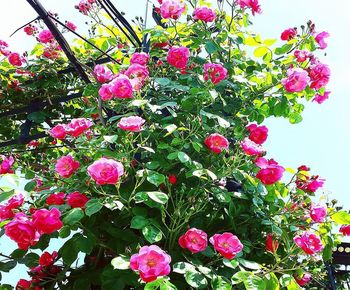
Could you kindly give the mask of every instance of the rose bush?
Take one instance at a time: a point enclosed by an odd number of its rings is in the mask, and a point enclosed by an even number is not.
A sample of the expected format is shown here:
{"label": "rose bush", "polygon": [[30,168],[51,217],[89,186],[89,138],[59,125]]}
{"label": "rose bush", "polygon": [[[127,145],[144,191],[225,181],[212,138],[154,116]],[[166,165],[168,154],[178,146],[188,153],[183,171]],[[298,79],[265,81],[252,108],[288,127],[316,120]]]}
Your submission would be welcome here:
{"label": "rose bush", "polygon": [[[275,161],[272,152],[266,152],[262,145],[268,138],[268,128],[261,124],[268,117],[285,117],[293,124],[301,122],[305,101],[324,102],[331,94],[325,89],[330,77],[330,69],[315,56],[319,49],[326,48],[326,32],[319,33],[311,21],[301,29],[293,28],[282,31],[283,43],[273,39],[265,39],[249,32],[250,16],[262,12],[259,0],[218,1],[214,3],[194,0],[160,0],[154,12],[162,23],[147,31],[142,24],[134,28],[138,37],[147,35],[150,39],[149,51],[142,52],[116,27],[107,19],[102,24],[103,12],[98,0],[82,0],[75,6],[82,16],[91,18],[90,44],[77,39],[72,50],[81,63],[101,58],[101,51],[108,52],[115,62],[84,67],[91,83],[85,83],[75,72],[57,73],[67,69],[67,59],[51,32],[38,21],[25,28],[24,33],[38,42],[30,54],[12,52],[5,41],[0,41],[0,60],[2,109],[19,108],[34,101],[53,103],[61,96],[81,92],[83,97],[69,100],[61,106],[49,106],[26,115],[19,113],[3,121],[0,131],[3,140],[15,138],[28,122],[37,125],[30,130],[32,134],[47,134],[42,138],[25,145],[8,146],[1,157],[0,174],[19,174],[30,180],[25,187],[27,195],[14,197],[14,191],[3,191],[0,195],[0,225],[3,233],[18,244],[18,248],[0,263],[0,270],[8,271],[19,263],[29,266],[30,280],[20,279],[16,289],[276,289],[322,288],[328,282],[323,262],[331,259],[332,249],[340,240],[340,235],[333,230],[335,225],[342,225],[341,234],[349,235],[350,215],[328,199],[319,202],[315,196],[326,180],[311,174],[308,167],[302,166],[295,170]],[[61,247],[51,254],[46,251],[50,240],[55,238],[66,238]],[[67,28],[80,31],[71,21]],[[44,251],[40,257],[33,249]]]}

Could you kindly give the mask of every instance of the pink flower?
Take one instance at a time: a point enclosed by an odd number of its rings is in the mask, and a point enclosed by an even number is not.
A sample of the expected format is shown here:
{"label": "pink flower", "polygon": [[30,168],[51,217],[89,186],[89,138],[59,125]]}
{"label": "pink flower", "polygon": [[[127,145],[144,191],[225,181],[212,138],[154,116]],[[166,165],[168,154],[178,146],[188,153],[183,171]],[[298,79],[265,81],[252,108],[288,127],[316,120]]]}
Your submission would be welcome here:
{"label": "pink flower", "polygon": [[324,31],[320,33],[315,36],[315,39],[318,44],[319,44],[320,48],[321,49],[325,49],[327,47],[327,43],[325,42],[325,38],[327,38],[331,35],[327,32]]}
{"label": "pink flower", "polygon": [[65,193],[61,192],[60,192],[56,194],[50,194],[46,200],[46,204],[49,205],[60,205],[64,204]]}
{"label": "pink flower", "polygon": [[207,81],[210,77],[211,82],[215,84],[217,84],[221,82],[223,80],[227,78],[227,69],[225,68],[220,64],[218,64],[208,63],[204,65],[204,80]]}
{"label": "pink flower", "polygon": [[109,84],[103,84],[99,90],[99,92],[98,92],[101,97],[101,101],[102,100],[104,101],[113,99],[113,95],[110,89],[111,87],[111,85]]}
{"label": "pink flower", "polygon": [[289,68],[287,72],[287,78],[282,79],[282,83],[287,92],[300,92],[304,90],[307,86],[310,79],[307,72],[304,70],[300,68]]}
{"label": "pink flower", "polygon": [[60,229],[63,225],[63,224],[60,219],[61,215],[60,211],[56,208],[52,208],[51,210],[44,209],[36,210],[32,217],[33,221],[33,224],[40,234],[50,234]]}
{"label": "pink flower", "polygon": [[204,251],[207,247],[208,244],[207,239],[207,234],[203,231],[195,228],[191,228],[183,235],[179,238],[179,244],[182,248],[187,249],[192,253],[196,253]]}
{"label": "pink flower", "polygon": [[65,138],[67,133],[66,130],[66,126],[63,124],[58,124],[49,131],[50,135],[54,138],[59,139],[61,140]]}
{"label": "pink flower", "polygon": [[123,164],[119,162],[112,159],[108,159],[103,157],[97,160],[87,168],[88,173],[92,179],[96,181],[96,183],[100,185],[111,184],[113,185],[117,183],[119,179],[124,173],[124,169]]}
{"label": "pink flower", "polygon": [[183,1],[181,0],[164,0],[161,5],[160,10],[162,18],[167,19],[171,18],[174,19],[178,19],[185,11],[186,7]]}
{"label": "pink flower", "polygon": [[301,286],[305,286],[310,281],[312,277],[310,273],[306,272],[301,275],[299,276],[294,276],[295,279],[297,283]]}
{"label": "pink flower", "polygon": [[266,238],[265,247],[266,245],[266,251],[271,253],[275,253],[277,250],[279,246],[279,245],[278,241],[273,239],[273,234],[269,233]]}
{"label": "pink flower", "polygon": [[268,128],[265,126],[259,126],[255,124],[251,124],[246,127],[246,129],[250,132],[249,139],[257,144],[261,145],[262,144],[267,140],[268,134]]}
{"label": "pink flower", "polygon": [[131,117],[127,117],[121,118],[118,124],[118,127],[123,130],[126,131],[139,132],[144,129],[142,127],[145,122],[146,121],[142,118],[137,116],[129,116]]}
{"label": "pink flower", "polygon": [[16,286],[16,290],[30,290],[31,288],[31,286],[32,282],[24,279],[20,279],[17,283]]}
{"label": "pink flower", "polygon": [[38,30],[37,27],[36,27],[32,25],[27,25],[29,26],[24,27],[24,29],[23,29],[26,34],[30,36],[32,35]]}
{"label": "pink flower", "polygon": [[179,69],[183,69],[186,67],[189,60],[190,54],[190,50],[186,47],[180,46],[182,47],[174,46],[168,51],[167,59],[168,63],[173,66]]}
{"label": "pink flower", "polygon": [[299,177],[298,177],[296,181],[297,188],[298,188],[306,192],[313,193],[323,186],[325,180],[320,178],[318,177],[320,176],[311,176],[311,178],[307,176],[303,175]]}
{"label": "pink flower", "polygon": [[310,216],[313,221],[317,223],[322,223],[327,215],[327,207],[318,205],[311,205],[310,212]]}
{"label": "pink flower", "polygon": [[310,87],[317,90],[327,85],[329,81],[330,77],[330,70],[328,66],[319,62],[317,62],[309,67],[309,76],[311,80],[311,84]]}
{"label": "pink flower", "polygon": [[76,161],[69,155],[65,156],[64,156],[57,160],[55,167],[56,172],[61,176],[65,178],[68,178],[79,168],[80,164],[80,163]]}
{"label": "pink flower", "polygon": [[89,199],[85,194],[79,193],[78,190],[67,195],[67,204],[71,206],[73,208],[84,208]]}
{"label": "pink flower", "polygon": [[48,267],[52,265],[55,261],[58,255],[56,251],[53,251],[52,254],[45,252],[40,256],[39,261],[39,265],[43,266],[44,267]]}
{"label": "pink flower", "polygon": [[217,133],[215,133],[210,135],[205,139],[204,144],[213,152],[217,154],[221,153],[224,150],[228,150],[229,146],[229,142],[228,141],[224,136]]}
{"label": "pink flower", "polygon": [[284,30],[281,35],[281,40],[286,41],[288,41],[296,37],[297,33],[296,29],[292,28],[287,28],[289,29]]}
{"label": "pink flower", "polygon": [[73,137],[77,137],[79,136],[89,129],[93,124],[91,121],[84,118],[78,118],[76,119],[72,119],[70,123],[66,126],[66,133],[72,136]]}
{"label": "pink flower", "polygon": [[261,145],[256,144],[255,142],[250,140],[249,138],[245,138],[240,144],[243,150],[247,155],[252,156],[256,155],[260,156],[266,152]]}
{"label": "pink flower", "polygon": [[316,95],[313,100],[313,101],[319,103],[317,104],[322,104],[324,101],[328,99],[331,92],[329,91],[325,91],[322,96],[322,94],[316,94]]}
{"label": "pink flower", "polygon": [[150,282],[156,280],[160,276],[167,276],[170,272],[170,267],[171,257],[164,251],[156,245],[149,246],[145,246],[140,249],[138,254],[132,255],[130,261],[130,268],[134,271],[138,271],[141,279],[145,282]]}
{"label": "pink flower", "polygon": [[133,90],[132,85],[129,78],[125,75],[120,75],[114,79],[110,84],[110,86],[109,88],[114,97],[119,98],[132,98],[133,96]]}
{"label": "pink flower", "polygon": [[7,207],[10,209],[15,209],[19,207],[23,204],[24,200],[24,198],[23,194],[18,194],[14,196],[9,199],[7,203]]}
{"label": "pink flower", "polygon": [[296,50],[294,53],[295,58],[296,56],[297,61],[301,63],[306,61],[307,59],[312,57],[313,56],[312,53],[309,52],[304,50]]}
{"label": "pink flower", "polygon": [[101,65],[96,65],[94,68],[94,74],[99,83],[104,83],[108,82],[112,80],[114,76],[111,70],[105,66]]}
{"label": "pink flower", "polygon": [[21,56],[17,53],[10,53],[8,56],[8,60],[11,65],[16,66],[22,66],[22,60]]}
{"label": "pink flower", "polygon": [[47,30],[43,30],[39,33],[38,37],[40,42],[45,44],[46,43],[50,42],[55,39],[54,38],[54,37],[50,30],[45,29]]}
{"label": "pink flower", "polygon": [[149,54],[144,52],[139,53],[135,52],[132,56],[130,60],[130,63],[133,64],[138,64],[144,66],[146,66],[150,58]]}
{"label": "pink flower", "polygon": [[212,22],[215,20],[216,16],[216,14],[214,10],[208,7],[204,6],[203,6],[195,9],[193,13],[194,17],[194,19],[199,20],[201,20],[205,22]]}
{"label": "pink flower", "polygon": [[31,246],[35,245],[39,239],[40,235],[35,229],[33,224],[24,213],[17,213],[12,221],[5,225],[5,233],[7,236],[18,244],[19,249],[26,250]]}
{"label": "pink flower", "polygon": [[11,208],[6,205],[0,205],[0,222],[1,222],[8,219],[12,219],[15,215],[15,214]]}
{"label": "pink flower", "polygon": [[239,5],[240,5],[241,9],[243,9],[247,7],[251,9],[252,10],[252,14],[255,15],[255,13],[261,13],[261,8],[258,2],[258,0],[236,0]]}
{"label": "pink flower", "polygon": [[66,25],[70,30],[75,31],[76,31],[77,27],[75,24],[69,21],[66,21]]}
{"label": "pink flower", "polygon": [[302,249],[306,254],[312,255],[314,254],[322,251],[324,247],[320,239],[316,234],[309,232],[305,232],[300,236],[295,236],[293,239],[296,245]]}
{"label": "pink flower", "polygon": [[350,225],[342,225],[339,230],[339,232],[343,234],[345,236],[350,236]]}
{"label": "pink flower", "polygon": [[90,10],[91,10],[92,6],[90,2],[91,1],[81,0],[78,5],[77,5],[74,7],[80,11],[78,12],[84,13],[82,14],[87,15]]}
{"label": "pink flower", "polygon": [[226,232],[222,234],[216,234],[210,238],[210,242],[219,253],[225,258],[230,260],[234,258],[238,253],[242,251],[243,247],[242,243],[240,241],[236,236],[231,233],[227,232]]}
{"label": "pink flower", "polygon": [[285,170],[282,166],[281,166],[275,161],[273,159],[267,160],[264,158],[260,157],[256,159],[255,164],[259,167],[261,168],[257,175],[256,176],[263,184],[267,185],[271,185],[279,181],[282,177]]}
{"label": "pink flower", "polygon": [[125,75],[129,77],[131,80],[136,78],[140,80],[140,82],[144,82],[147,77],[148,79],[149,73],[147,67],[137,63],[133,63],[135,64],[131,64],[127,70],[125,71]]}
{"label": "pink flower", "polygon": [[0,156],[2,159],[2,163],[0,165],[0,175],[3,174],[11,173],[15,172],[11,169],[11,167],[14,163],[14,158],[12,156],[6,157],[2,155],[0,155]]}

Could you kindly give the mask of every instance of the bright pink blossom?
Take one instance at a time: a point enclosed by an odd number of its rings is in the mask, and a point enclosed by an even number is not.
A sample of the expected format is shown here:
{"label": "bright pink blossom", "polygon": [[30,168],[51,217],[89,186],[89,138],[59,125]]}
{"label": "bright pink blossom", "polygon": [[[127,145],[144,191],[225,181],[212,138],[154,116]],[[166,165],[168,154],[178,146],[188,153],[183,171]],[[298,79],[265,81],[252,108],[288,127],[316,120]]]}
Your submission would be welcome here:
{"label": "bright pink blossom", "polygon": [[327,215],[327,207],[325,206],[315,205],[311,205],[310,212],[310,216],[313,221],[317,223],[322,223]]}
{"label": "bright pink blossom", "polygon": [[234,258],[238,253],[242,251],[243,247],[242,243],[240,241],[236,236],[231,233],[227,232],[226,232],[222,234],[216,234],[210,238],[210,242],[219,253],[225,258],[230,260]]}
{"label": "bright pink blossom", "polygon": [[0,205],[0,222],[1,222],[8,219],[12,219],[15,215],[14,211],[6,205]]}
{"label": "bright pink blossom", "polygon": [[205,140],[204,142],[207,147],[213,152],[217,154],[221,153],[224,150],[228,150],[229,146],[229,142],[228,141],[223,135],[216,133],[209,135]]}
{"label": "bright pink blossom", "polygon": [[92,7],[91,3],[90,2],[90,1],[85,0],[81,0],[78,5],[77,5],[74,7],[80,11],[78,12],[84,13],[82,14],[87,15],[90,11]]}
{"label": "bright pink blossom", "polygon": [[328,46],[326,42],[325,43],[325,38],[327,38],[331,35],[327,32],[324,31],[320,33],[315,36],[315,39],[318,44],[319,44],[320,48],[320,49],[324,49]]}
{"label": "bright pink blossom", "polygon": [[64,198],[65,200],[65,193],[61,192],[60,192],[56,194],[50,194],[46,200],[46,204],[49,205],[61,205],[65,203]]}
{"label": "bright pink blossom", "polygon": [[339,232],[343,234],[345,236],[350,236],[350,225],[342,225],[339,230]]}
{"label": "bright pink blossom", "polygon": [[265,126],[259,126],[255,124],[251,124],[246,127],[246,128],[249,132],[249,139],[257,144],[261,145],[262,144],[267,140],[268,134],[268,128]]}
{"label": "bright pink blossom", "polygon": [[68,125],[66,125],[66,132],[73,137],[77,137],[82,134],[90,128],[93,124],[91,121],[84,118],[79,118],[75,119],[72,119]]}
{"label": "bright pink blossom", "polygon": [[70,30],[75,31],[76,31],[77,27],[75,24],[69,21],[66,21],[66,25]]}
{"label": "bright pink blossom", "polygon": [[11,168],[11,167],[14,163],[14,158],[11,156],[7,157],[2,155],[0,155],[1,160],[2,158],[2,163],[0,165],[0,174],[14,173],[14,172]]}
{"label": "bright pink blossom", "polygon": [[282,83],[287,92],[300,92],[304,90],[307,86],[310,79],[307,72],[304,70],[300,68],[289,68],[287,72],[287,78],[282,79]]}
{"label": "bright pink blossom", "polygon": [[301,275],[299,276],[294,276],[295,279],[298,284],[298,285],[303,286],[304,286],[308,283],[309,283],[312,277],[310,273],[306,272]]}
{"label": "bright pink blossom", "polygon": [[311,84],[310,87],[317,90],[327,85],[329,81],[330,77],[330,70],[328,66],[319,62],[317,62],[309,67],[309,76],[311,80]]}
{"label": "bright pink blossom", "polygon": [[66,155],[68,156],[64,156],[57,160],[55,167],[56,172],[61,176],[65,178],[68,178],[79,168],[80,164],[79,162],[74,160],[71,155]]}
{"label": "bright pink blossom", "polygon": [[322,104],[324,101],[328,99],[331,92],[330,91],[326,91],[322,94],[316,94],[316,95],[313,99],[312,101],[319,103],[317,104]]}
{"label": "bright pink blossom", "polygon": [[178,19],[185,11],[186,7],[185,3],[181,0],[164,0],[161,5],[160,10],[162,18],[167,19],[171,18],[172,19]]}
{"label": "bright pink blossom", "polygon": [[295,50],[294,55],[297,60],[297,61],[301,63],[306,61],[308,59],[313,57],[311,56],[313,56],[311,52],[303,50]]}
{"label": "bright pink blossom", "polygon": [[204,251],[207,247],[208,243],[207,239],[207,235],[204,231],[194,228],[190,228],[185,234],[180,237],[178,241],[180,246],[185,249],[189,249],[188,250],[193,253],[196,253]]}
{"label": "bright pink blossom", "polygon": [[58,124],[49,131],[50,135],[54,138],[59,139],[61,140],[65,138],[67,134],[66,130],[66,126],[63,124]]}
{"label": "bright pink blossom", "polygon": [[240,5],[241,9],[250,8],[252,10],[252,14],[255,15],[255,13],[261,13],[261,8],[258,0],[236,0],[239,5]]}
{"label": "bright pink blossom", "polygon": [[196,8],[193,13],[194,17],[194,19],[199,20],[201,20],[205,22],[212,22],[214,21],[216,17],[216,13],[215,10],[205,6],[201,6]]}
{"label": "bright pink blossom", "polygon": [[40,256],[39,261],[39,265],[44,266],[42,267],[47,267],[52,265],[55,261],[58,255],[59,254],[55,251],[53,251],[52,254],[45,252]]}
{"label": "bright pink blossom", "polygon": [[31,288],[32,282],[24,279],[20,279],[17,283],[16,286],[16,290],[30,290]]}
{"label": "bright pink blossom", "polygon": [[271,253],[275,253],[277,250],[279,246],[279,242],[273,238],[273,234],[269,233],[266,238],[265,247],[266,247],[266,251]]}
{"label": "bright pink blossom", "polygon": [[32,217],[34,226],[38,231],[39,233],[44,234],[50,234],[60,229],[63,225],[63,224],[60,219],[61,215],[60,211],[56,208],[52,208],[51,210],[43,209],[36,210]]}
{"label": "bright pink blossom", "polygon": [[312,255],[314,254],[322,251],[324,247],[320,238],[315,234],[311,232],[305,232],[300,236],[295,236],[293,239],[296,245],[302,249],[306,254]]}
{"label": "bright pink blossom", "polygon": [[133,96],[133,88],[129,78],[125,75],[122,75],[122,74],[117,77],[109,84],[110,86],[110,88],[109,88],[111,92],[115,98],[132,98]]}
{"label": "bright pink blossom", "polygon": [[36,27],[32,25],[26,25],[28,26],[24,27],[24,29],[23,29],[26,34],[30,36],[32,35],[38,30],[37,27]]}
{"label": "bright pink blossom", "polygon": [[125,75],[129,77],[131,80],[136,78],[140,80],[142,83],[148,78],[149,74],[147,67],[137,63],[134,63],[129,66],[129,68],[125,71]]}
{"label": "bright pink blossom", "polygon": [[38,37],[40,42],[45,44],[46,43],[50,42],[55,39],[54,38],[54,37],[50,30],[46,29],[44,30],[43,30],[39,33]]}
{"label": "bright pink blossom", "polygon": [[88,173],[92,179],[96,181],[96,183],[100,185],[109,184],[116,184],[121,176],[124,174],[124,169],[123,164],[119,162],[112,159],[110,159],[102,157],[102,158],[98,159],[87,168]]}
{"label": "bright pink blossom", "polygon": [[24,198],[23,194],[18,194],[14,196],[9,199],[7,203],[8,208],[13,209],[15,209],[19,207],[23,204],[24,200]]}
{"label": "bright pink blossom", "polygon": [[101,97],[101,100],[105,101],[113,99],[113,95],[110,89],[111,87],[111,85],[109,84],[103,84],[99,90],[99,92],[98,92]]}
{"label": "bright pink blossom", "polygon": [[94,68],[94,74],[99,83],[103,83],[110,82],[113,78],[114,76],[111,70],[105,66],[101,65],[96,65]]}
{"label": "bright pink blossom", "polygon": [[66,200],[67,200],[67,204],[71,206],[73,208],[84,208],[89,199],[85,194],[80,193],[77,191],[68,194]]}
{"label": "bright pink blossom", "polygon": [[257,144],[253,141],[248,138],[246,138],[240,143],[241,147],[246,154],[250,156],[254,156],[255,155],[260,156],[266,152],[264,148],[261,145]]}
{"label": "bright pink blossom", "polygon": [[133,64],[138,64],[144,66],[146,66],[150,58],[150,55],[148,53],[142,52],[141,53],[135,52],[132,56],[130,60],[130,63]]}
{"label": "bright pink blossom", "polygon": [[204,65],[204,80],[206,80],[206,82],[209,78],[213,84],[217,84],[221,82],[222,80],[226,79],[228,75],[227,70],[228,69],[224,68],[221,64],[219,64],[208,63]]}
{"label": "bright pink blossom", "polygon": [[167,276],[170,272],[170,267],[171,257],[164,251],[156,245],[149,246],[144,246],[140,249],[138,254],[132,255],[130,261],[130,268],[134,271],[138,271],[141,279],[145,282],[150,282],[155,280],[161,276]]}
{"label": "bright pink blossom", "polygon": [[319,178],[319,176],[312,176],[310,177],[303,175],[300,178],[299,176],[297,180],[296,181],[297,188],[298,188],[306,192],[313,193],[315,192],[324,185],[324,179]]}
{"label": "bright pink blossom", "polygon": [[281,40],[286,41],[288,41],[296,37],[297,33],[296,29],[292,28],[287,28],[289,29],[284,30],[281,35]]}
{"label": "bright pink blossom", "polygon": [[260,157],[256,159],[255,164],[259,167],[261,168],[257,175],[256,176],[263,184],[267,185],[271,185],[279,181],[282,177],[285,170],[282,166],[281,166],[275,161],[273,159],[267,160],[264,158]]}
{"label": "bright pink blossom", "polygon": [[190,50],[186,47],[180,46],[182,47],[174,46],[168,51],[167,59],[168,63],[173,66],[179,69],[183,69],[186,67],[189,60],[190,54]]}
{"label": "bright pink blossom", "polygon": [[139,132],[144,129],[142,127],[145,122],[146,121],[142,118],[138,116],[131,116],[129,117],[124,117],[120,119],[117,126],[121,129],[125,131]]}
{"label": "bright pink blossom", "polygon": [[22,57],[17,53],[10,53],[8,56],[8,60],[11,65],[16,66],[22,66],[23,62],[22,61]]}

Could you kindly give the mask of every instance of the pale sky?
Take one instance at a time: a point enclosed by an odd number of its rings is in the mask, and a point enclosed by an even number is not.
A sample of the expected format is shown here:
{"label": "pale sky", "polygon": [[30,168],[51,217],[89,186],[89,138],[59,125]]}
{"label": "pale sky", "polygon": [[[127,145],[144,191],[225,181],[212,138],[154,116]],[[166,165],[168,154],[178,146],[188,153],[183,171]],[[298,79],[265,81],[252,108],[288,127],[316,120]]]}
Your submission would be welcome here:
{"label": "pale sky", "polygon": [[[338,199],[346,209],[350,209],[350,196],[347,183],[350,160],[350,156],[347,152],[350,142],[350,100],[348,89],[350,82],[349,70],[350,66],[349,50],[350,44],[349,34],[350,20],[348,13],[350,9],[350,0],[260,0],[264,12],[253,19],[254,25],[251,29],[266,38],[279,38],[281,32],[286,28],[299,26],[311,20],[315,23],[318,31],[326,30],[331,34],[326,56],[319,55],[324,62],[329,64],[332,71],[331,81],[326,90],[332,90],[331,98],[323,104],[308,103],[303,116],[305,121],[296,125],[289,124],[287,120],[272,118],[265,122],[270,131],[268,140],[264,146],[267,150],[269,158],[273,158],[285,167],[295,168],[302,164],[310,166],[313,174],[317,174],[326,179],[325,190],[330,193],[332,198]],[[36,17],[35,13],[25,0],[1,0],[0,39],[8,41],[11,50],[23,51],[23,49],[30,49],[32,44],[28,40],[24,33],[19,32],[9,40],[9,35],[17,28]],[[73,7],[80,0],[42,0],[43,5],[48,9],[59,13],[61,20],[70,20],[78,25],[78,31],[86,31],[82,28],[87,18],[83,18]],[[128,18],[136,15],[145,16],[146,0],[111,0],[115,5],[127,14]],[[9,275],[3,275],[2,283],[15,284],[19,278],[25,277],[25,267]],[[8,247],[14,249],[15,245],[8,241]],[[2,246],[4,241],[0,239]]]}

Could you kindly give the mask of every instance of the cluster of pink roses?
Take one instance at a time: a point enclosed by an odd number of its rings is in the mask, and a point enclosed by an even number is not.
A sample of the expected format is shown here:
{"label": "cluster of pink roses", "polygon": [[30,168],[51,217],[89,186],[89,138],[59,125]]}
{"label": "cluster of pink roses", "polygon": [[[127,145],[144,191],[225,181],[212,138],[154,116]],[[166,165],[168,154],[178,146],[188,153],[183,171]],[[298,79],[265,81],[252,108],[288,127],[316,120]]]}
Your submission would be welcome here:
{"label": "cluster of pink roses", "polygon": [[0,155],[0,157],[2,160],[1,164],[0,165],[0,174],[14,173],[14,172],[11,168],[14,163],[14,158],[11,156],[7,157],[3,155]]}
{"label": "cluster of pink roses", "polygon": [[12,52],[8,50],[8,44],[4,41],[0,40],[0,53],[6,57],[7,57],[9,63],[14,66],[18,67],[22,66],[25,61],[24,57],[20,55],[20,54],[16,52]]}
{"label": "cluster of pink roses", "polygon": [[51,194],[47,197],[46,202],[47,205],[61,205],[65,204],[65,202],[72,208],[84,208],[89,199],[86,195],[76,191],[73,192],[66,195],[65,193],[61,192],[55,194]]}
{"label": "cluster of pink roses", "polygon": [[240,145],[245,153],[250,156],[260,156],[264,154],[266,152],[261,145],[262,144],[267,140],[268,134],[268,128],[265,126],[259,126],[255,124],[251,124],[245,128],[249,131],[249,136],[242,141]]}
{"label": "cluster of pink roses", "polygon": [[314,193],[320,188],[324,185],[324,179],[319,178],[319,177],[320,176],[316,175],[310,177],[307,173],[310,169],[306,167],[299,167],[296,182],[297,188],[309,193]]}
{"label": "cluster of pink roses", "polygon": [[15,210],[21,206],[23,204],[24,200],[24,196],[21,194],[17,194],[9,199],[6,204],[2,205],[0,205],[0,222],[4,221],[5,220],[13,218],[15,215]]}
{"label": "cluster of pink roses", "polygon": [[91,121],[84,118],[76,118],[78,119],[73,119],[67,124],[59,124],[52,128],[49,133],[53,138],[60,139],[60,140],[65,139],[67,135],[69,135],[73,137],[77,137],[86,132],[93,124]]}
{"label": "cluster of pink roses", "polygon": [[78,12],[80,12],[85,15],[89,15],[88,14],[93,7],[93,3],[94,5],[96,2],[96,0],[82,0],[74,7],[80,11]]}
{"label": "cluster of pink roses", "polygon": [[253,15],[255,15],[255,13],[261,13],[261,8],[258,0],[236,0],[236,1],[240,6],[241,9],[250,8],[252,12]]}

